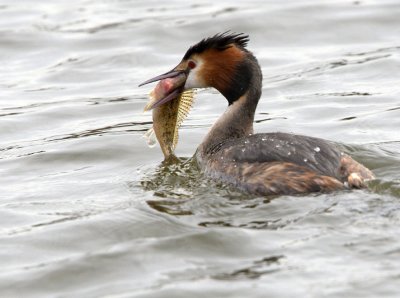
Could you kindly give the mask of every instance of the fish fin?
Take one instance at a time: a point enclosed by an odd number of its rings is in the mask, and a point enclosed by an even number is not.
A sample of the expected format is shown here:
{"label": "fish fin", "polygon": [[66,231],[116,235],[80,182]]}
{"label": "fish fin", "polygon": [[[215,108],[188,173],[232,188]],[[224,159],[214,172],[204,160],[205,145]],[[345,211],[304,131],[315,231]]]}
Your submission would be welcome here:
{"label": "fish fin", "polygon": [[179,133],[178,131],[182,123],[189,113],[194,101],[195,90],[191,89],[190,89],[185,91],[180,95],[178,99],[179,105],[178,109],[176,122],[174,135],[172,145],[172,150],[174,150],[178,142],[179,137]]}

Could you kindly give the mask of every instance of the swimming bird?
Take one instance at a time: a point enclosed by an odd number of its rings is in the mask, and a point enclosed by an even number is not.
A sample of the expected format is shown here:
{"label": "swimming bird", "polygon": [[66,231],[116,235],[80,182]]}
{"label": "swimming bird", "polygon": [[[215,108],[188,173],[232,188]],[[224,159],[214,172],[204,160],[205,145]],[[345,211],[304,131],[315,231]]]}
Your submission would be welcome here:
{"label": "swimming bird", "polygon": [[224,32],[204,39],[189,48],[178,65],[168,72],[146,81],[138,86],[161,80],[164,93],[162,97],[155,100],[146,108],[153,109],[177,99],[182,92],[196,88],[204,88],[213,87],[225,97],[228,103],[227,109],[212,126],[208,133],[197,149],[194,158],[205,176],[234,186],[244,191],[258,195],[297,194],[315,192],[323,192],[349,188],[361,188],[366,186],[365,182],[375,177],[370,170],[341,151],[333,142],[318,138],[281,132],[261,133],[253,134],[253,124],[256,108],[262,93],[262,74],[260,66],[256,58],[247,48],[249,36],[242,33]]}

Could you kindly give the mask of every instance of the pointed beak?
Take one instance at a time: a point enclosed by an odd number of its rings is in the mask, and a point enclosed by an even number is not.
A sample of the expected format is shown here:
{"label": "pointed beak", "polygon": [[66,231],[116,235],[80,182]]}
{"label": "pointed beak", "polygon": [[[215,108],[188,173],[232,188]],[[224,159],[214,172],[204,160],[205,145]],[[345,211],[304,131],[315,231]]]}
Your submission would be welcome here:
{"label": "pointed beak", "polygon": [[173,70],[145,81],[139,85],[139,87],[152,82],[160,81],[154,90],[155,92],[155,99],[150,105],[146,106],[145,110],[150,110],[162,105],[178,97],[183,90],[187,77],[186,72],[182,70],[173,69]]}
{"label": "pointed beak", "polygon": [[144,82],[138,85],[140,87],[147,84],[161,80],[168,78],[172,78],[177,76],[182,73],[184,72],[182,71],[174,70],[174,69],[170,71],[155,77],[147,80]]}

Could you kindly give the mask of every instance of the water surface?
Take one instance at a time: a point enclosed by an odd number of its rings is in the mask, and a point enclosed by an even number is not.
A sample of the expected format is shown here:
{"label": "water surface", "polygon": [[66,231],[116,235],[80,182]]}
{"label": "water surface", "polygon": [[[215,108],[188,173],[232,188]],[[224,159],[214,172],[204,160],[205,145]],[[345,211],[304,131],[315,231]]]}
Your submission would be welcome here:
{"label": "water surface", "polygon": [[[400,296],[400,133],[400,3],[396,1],[177,1],[54,1],[3,1],[0,5],[0,136],[0,244],[0,292],[2,297],[390,297]],[[150,113],[142,113],[151,86],[137,88],[139,83],[176,65],[188,47],[202,38],[229,29],[250,34],[249,48],[258,58],[264,74],[263,96],[257,110],[255,128],[257,132],[282,131],[321,137],[338,142],[358,160],[372,168],[378,179],[370,184],[371,189],[275,198],[250,197],[224,186],[201,179],[188,160],[212,124],[227,106],[223,97],[211,89],[198,92],[195,106],[182,127],[177,153],[185,162],[180,165],[163,165],[160,148],[149,149],[141,135],[152,126]]]}

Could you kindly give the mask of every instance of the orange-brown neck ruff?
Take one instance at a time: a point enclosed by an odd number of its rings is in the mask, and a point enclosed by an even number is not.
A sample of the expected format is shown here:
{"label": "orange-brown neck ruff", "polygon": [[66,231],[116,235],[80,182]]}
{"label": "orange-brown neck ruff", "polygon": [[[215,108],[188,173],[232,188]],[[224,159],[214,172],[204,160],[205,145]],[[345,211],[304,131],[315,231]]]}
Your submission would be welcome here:
{"label": "orange-brown neck ruff", "polygon": [[226,97],[230,101],[231,100],[227,96],[235,86],[233,86],[236,73],[245,56],[245,52],[235,45],[231,45],[230,47],[224,50],[212,49],[206,50],[200,55],[204,63],[204,64],[199,74],[204,79],[208,86],[214,87]]}

